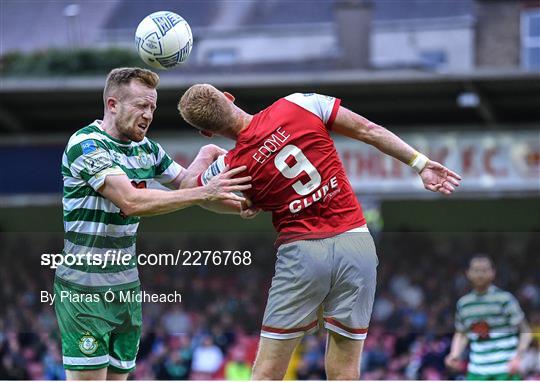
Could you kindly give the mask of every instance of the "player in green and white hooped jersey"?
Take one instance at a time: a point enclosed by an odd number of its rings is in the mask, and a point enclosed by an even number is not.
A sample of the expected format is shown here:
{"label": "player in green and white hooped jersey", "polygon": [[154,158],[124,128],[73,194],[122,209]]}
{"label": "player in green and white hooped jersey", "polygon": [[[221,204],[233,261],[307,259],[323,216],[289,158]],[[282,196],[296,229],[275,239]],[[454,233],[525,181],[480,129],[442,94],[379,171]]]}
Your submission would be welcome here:
{"label": "player in green and white hooped jersey", "polygon": [[[145,137],[156,110],[158,75],[150,71],[137,68],[120,68],[112,71],[108,76],[104,92],[104,118],[81,129],[71,136],[62,159],[62,173],[64,181],[63,201],[65,234],[64,254],[90,254],[82,264],[67,264],[58,266],[55,279],[55,309],[62,338],[63,360],[68,379],[127,379],[128,373],[134,369],[142,322],[141,303],[119,301],[120,292],[139,292],[139,280],[135,261],[124,264],[97,265],[98,253],[104,261],[104,254],[129,254],[135,256],[135,237],[140,216],[163,214],[196,204],[212,209],[241,213],[240,203],[246,200],[233,192],[248,190],[250,177],[233,178],[246,168],[236,168],[213,178],[204,187],[196,187],[196,176],[209,166],[225,150],[213,145],[203,147],[192,164],[186,169],[175,163],[159,145]],[[154,180],[166,185],[171,191],[144,188],[147,183]]]}
{"label": "player in green and white hooped jersey", "polygon": [[527,349],[532,339],[531,332],[524,315],[515,297],[510,293],[502,290],[493,285],[495,274],[493,263],[489,257],[484,255],[477,255],[471,259],[466,275],[473,287],[472,291],[458,300],[457,305],[455,324],[456,331],[453,338],[450,354],[446,358],[446,365],[452,369],[459,369],[461,355],[470,341],[470,349],[467,379],[474,380],[498,380],[519,379],[519,367],[521,358]]}

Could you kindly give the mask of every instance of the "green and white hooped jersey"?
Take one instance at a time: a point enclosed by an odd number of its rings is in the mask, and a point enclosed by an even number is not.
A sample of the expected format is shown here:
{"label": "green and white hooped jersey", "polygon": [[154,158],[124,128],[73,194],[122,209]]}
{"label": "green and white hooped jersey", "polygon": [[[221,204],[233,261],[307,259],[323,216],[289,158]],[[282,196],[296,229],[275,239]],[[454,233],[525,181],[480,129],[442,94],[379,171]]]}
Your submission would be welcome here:
{"label": "green and white hooped jersey", "polygon": [[525,317],[516,298],[510,293],[491,285],[485,293],[479,294],[473,291],[458,300],[455,323],[456,331],[466,333],[470,343],[470,350],[468,372],[481,375],[495,375],[508,373],[508,363],[515,355],[519,340],[519,325]]}
{"label": "green and white hooped jersey", "polygon": [[[56,277],[62,282],[94,291],[130,288],[139,284],[135,248],[136,234],[140,217],[127,217],[110,201],[97,192],[104,182],[107,175],[125,174],[131,179],[133,186],[144,189],[151,180],[164,184],[170,183],[182,171],[182,167],[173,161],[160,145],[146,138],[140,142],[123,142],[110,136],[101,129],[101,121],[97,120],[91,124],[79,130],[71,136],[62,158],[64,240],[64,263],[57,268]],[[81,260],[74,261],[75,256],[82,256]],[[130,254],[131,258],[127,265],[125,260]],[[124,255],[124,261],[118,261]]]}

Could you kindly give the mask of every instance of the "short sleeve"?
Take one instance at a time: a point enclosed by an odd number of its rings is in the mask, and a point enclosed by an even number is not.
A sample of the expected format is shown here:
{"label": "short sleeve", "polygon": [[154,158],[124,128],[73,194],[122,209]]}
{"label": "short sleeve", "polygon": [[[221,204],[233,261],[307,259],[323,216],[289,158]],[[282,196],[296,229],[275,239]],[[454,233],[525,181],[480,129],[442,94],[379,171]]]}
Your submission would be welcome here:
{"label": "short sleeve", "polygon": [[295,93],[285,97],[286,100],[295,104],[314,114],[320,118],[329,130],[332,126],[337,114],[341,101],[339,98],[313,93]]}
{"label": "short sleeve", "polygon": [[157,151],[156,154],[155,180],[164,185],[169,183],[173,181],[184,169],[184,168],[172,159],[165,151],[160,144],[155,143],[155,147]]}
{"label": "short sleeve", "polygon": [[464,322],[461,316],[459,306],[459,304],[456,309],[455,316],[455,330],[458,332],[462,332],[462,333],[466,332],[466,327]]}
{"label": "short sleeve", "polygon": [[513,296],[509,294],[509,300],[505,303],[504,310],[505,315],[508,317],[510,325],[515,326],[519,325],[523,321],[524,317],[524,313],[521,308],[517,299]]}
{"label": "short sleeve", "polygon": [[69,147],[66,153],[67,162],[67,166],[73,177],[83,180],[89,184],[94,190],[98,191],[104,183],[107,175],[125,175],[125,172],[114,162],[110,153],[106,146],[98,140],[94,139],[87,139]]}

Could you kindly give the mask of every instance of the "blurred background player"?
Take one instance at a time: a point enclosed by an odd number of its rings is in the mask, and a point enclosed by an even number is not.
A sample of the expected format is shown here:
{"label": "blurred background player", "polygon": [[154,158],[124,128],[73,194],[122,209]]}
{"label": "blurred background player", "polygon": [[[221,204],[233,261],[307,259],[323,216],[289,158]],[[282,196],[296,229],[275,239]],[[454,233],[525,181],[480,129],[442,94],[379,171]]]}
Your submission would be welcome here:
{"label": "blurred background player", "polygon": [[532,340],[532,333],[524,314],[516,298],[509,292],[500,289],[493,284],[495,277],[495,271],[493,263],[490,257],[486,255],[476,255],[471,259],[466,274],[474,290],[459,299],[457,303],[455,327],[456,331],[453,338],[450,354],[445,359],[446,365],[450,368],[459,370],[461,365],[460,357],[470,341],[470,347],[467,379],[474,380],[499,380],[520,379],[520,368],[522,359]]}
{"label": "blurred background player", "polygon": [[[312,93],[306,94],[296,93],[280,99],[269,107],[254,115],[250,115],[235,105],[233,96],[206,83],[190,87],[184,94],[178,105],[182,118],[208,136],[219,135],[236,140],[236,146],[211,166],[209,171],[228,166],[247,166],[247,172],[253,177],[253,188],[246,193],[256,208],[272,212],[274,226],[278,232],[278,255],[262,326],[260,346],[253,370],[253,379],[283,379],[293,351],[303,336],[316,328],[318,306],[323,305],[324,326],[329,330],[326,364],[327,377],[331,379],[355,379],[359,377],[359,364],[364,340],[366,336],[375,294],[377,258],[374,245],[359,204],[352,190],[330,135],[330,131],[367,143],[417,170],[426,189],[448,195],[459,185],[460,176],[415,150],[388,130],[341,106],[339,99]],[[200,177],[202,185],[208,181],[207,171]]]}
{"label": "blurred background player", "polygon": [[[120,300],[118,292],[139,293],[140,285],[135,257],[135,241],[140,216],[163,214],[193,205],[222,200],[237,202],[244,199],[230,192],[250,188],[240,183],[250,180],[247,176],[236,180],[228,178],[240,172],[242,168],[233,170],[200,188],[184,189],[194,184],[195,175],[223,151],[216,146],[206,146],[187,171],[173,161],[160,145],[146,138],[156,107],[159,77],[151,71],[138,68],[120,68],[112,71],[107,78],[103,99],[105,108],[103,121],[97,120],[73,134],[68,142],[62,161],[62,173],[64,181],[64,194],[63,201],[65,232],[64,254],[89,254],[102,257],[108,250],[116,259],[105,259],[107,266],[92,264],[93,258],[81,264],[58,266],[55,279],[56,313],[62,337],[63,362],[69,379],[127,379],[128,373],[134,369],[140,339],[142,322],[141,302]],[[175,191],[146,189],[147,182],[153,179]],[[98,296],[91,300],[60,299],[62,295],[79,295]],[[133,256],[128,264],[118,262],[119,257],[127,254]],[[104,298],[107,291],[113,292],[114,299]]]}

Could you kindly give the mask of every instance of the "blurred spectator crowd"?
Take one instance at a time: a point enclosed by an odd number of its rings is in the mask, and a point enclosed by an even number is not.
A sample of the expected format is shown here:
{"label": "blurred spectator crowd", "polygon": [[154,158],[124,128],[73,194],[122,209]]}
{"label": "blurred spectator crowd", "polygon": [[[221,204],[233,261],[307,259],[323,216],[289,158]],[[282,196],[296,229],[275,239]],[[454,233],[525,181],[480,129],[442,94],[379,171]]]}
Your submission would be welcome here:
{"label": "blurred spectator crowd", "polygon": [[[377,237],[379,260],[378,290],[362,361],[363,379],[463,379],[466,363],[464,359],[462,372],[449,372],[444,365],[444,357],[448,353],[452,335],[455,302],[470,289],[464,273],[469,257],[475,253],[487,253],[494,258],[497,268],[497,285],[514,293],[519,300],[535,333],[535,339],[522,364],[523,375],[527,379],[540,380],[540,235],[523,233],[451,233],[437,234],[401,232],[397,233],[382,233]],[[140,234],[138,251],[174,251],[180,248],[232,248],[252,251],[254,260],[251,266],[196,266],[192,267],[146,266],[139,269],[143,289],[149,292],[168,293],[176,290],[182,294],[182,304],[144,303],[143,308],[144,326],[134,379],[213,379],[242,380],[249,379],[257,348],[259,330],[273,271],[274,254],[271,236],[229,237],[188,239],[178,242],[170,237],[146,237]],[[40,290],[52,291],[53,271],[40,265],[39,256],[44,252],[61,249],[61,235],[26,234],[1,233],[2,261],[0,271],[0,379],[64,379],[59,335],[53,307],[40,301]],[[325,379],[324,368],[325,330],[305,338],[294,354],[287,376],[293,379]]]}

